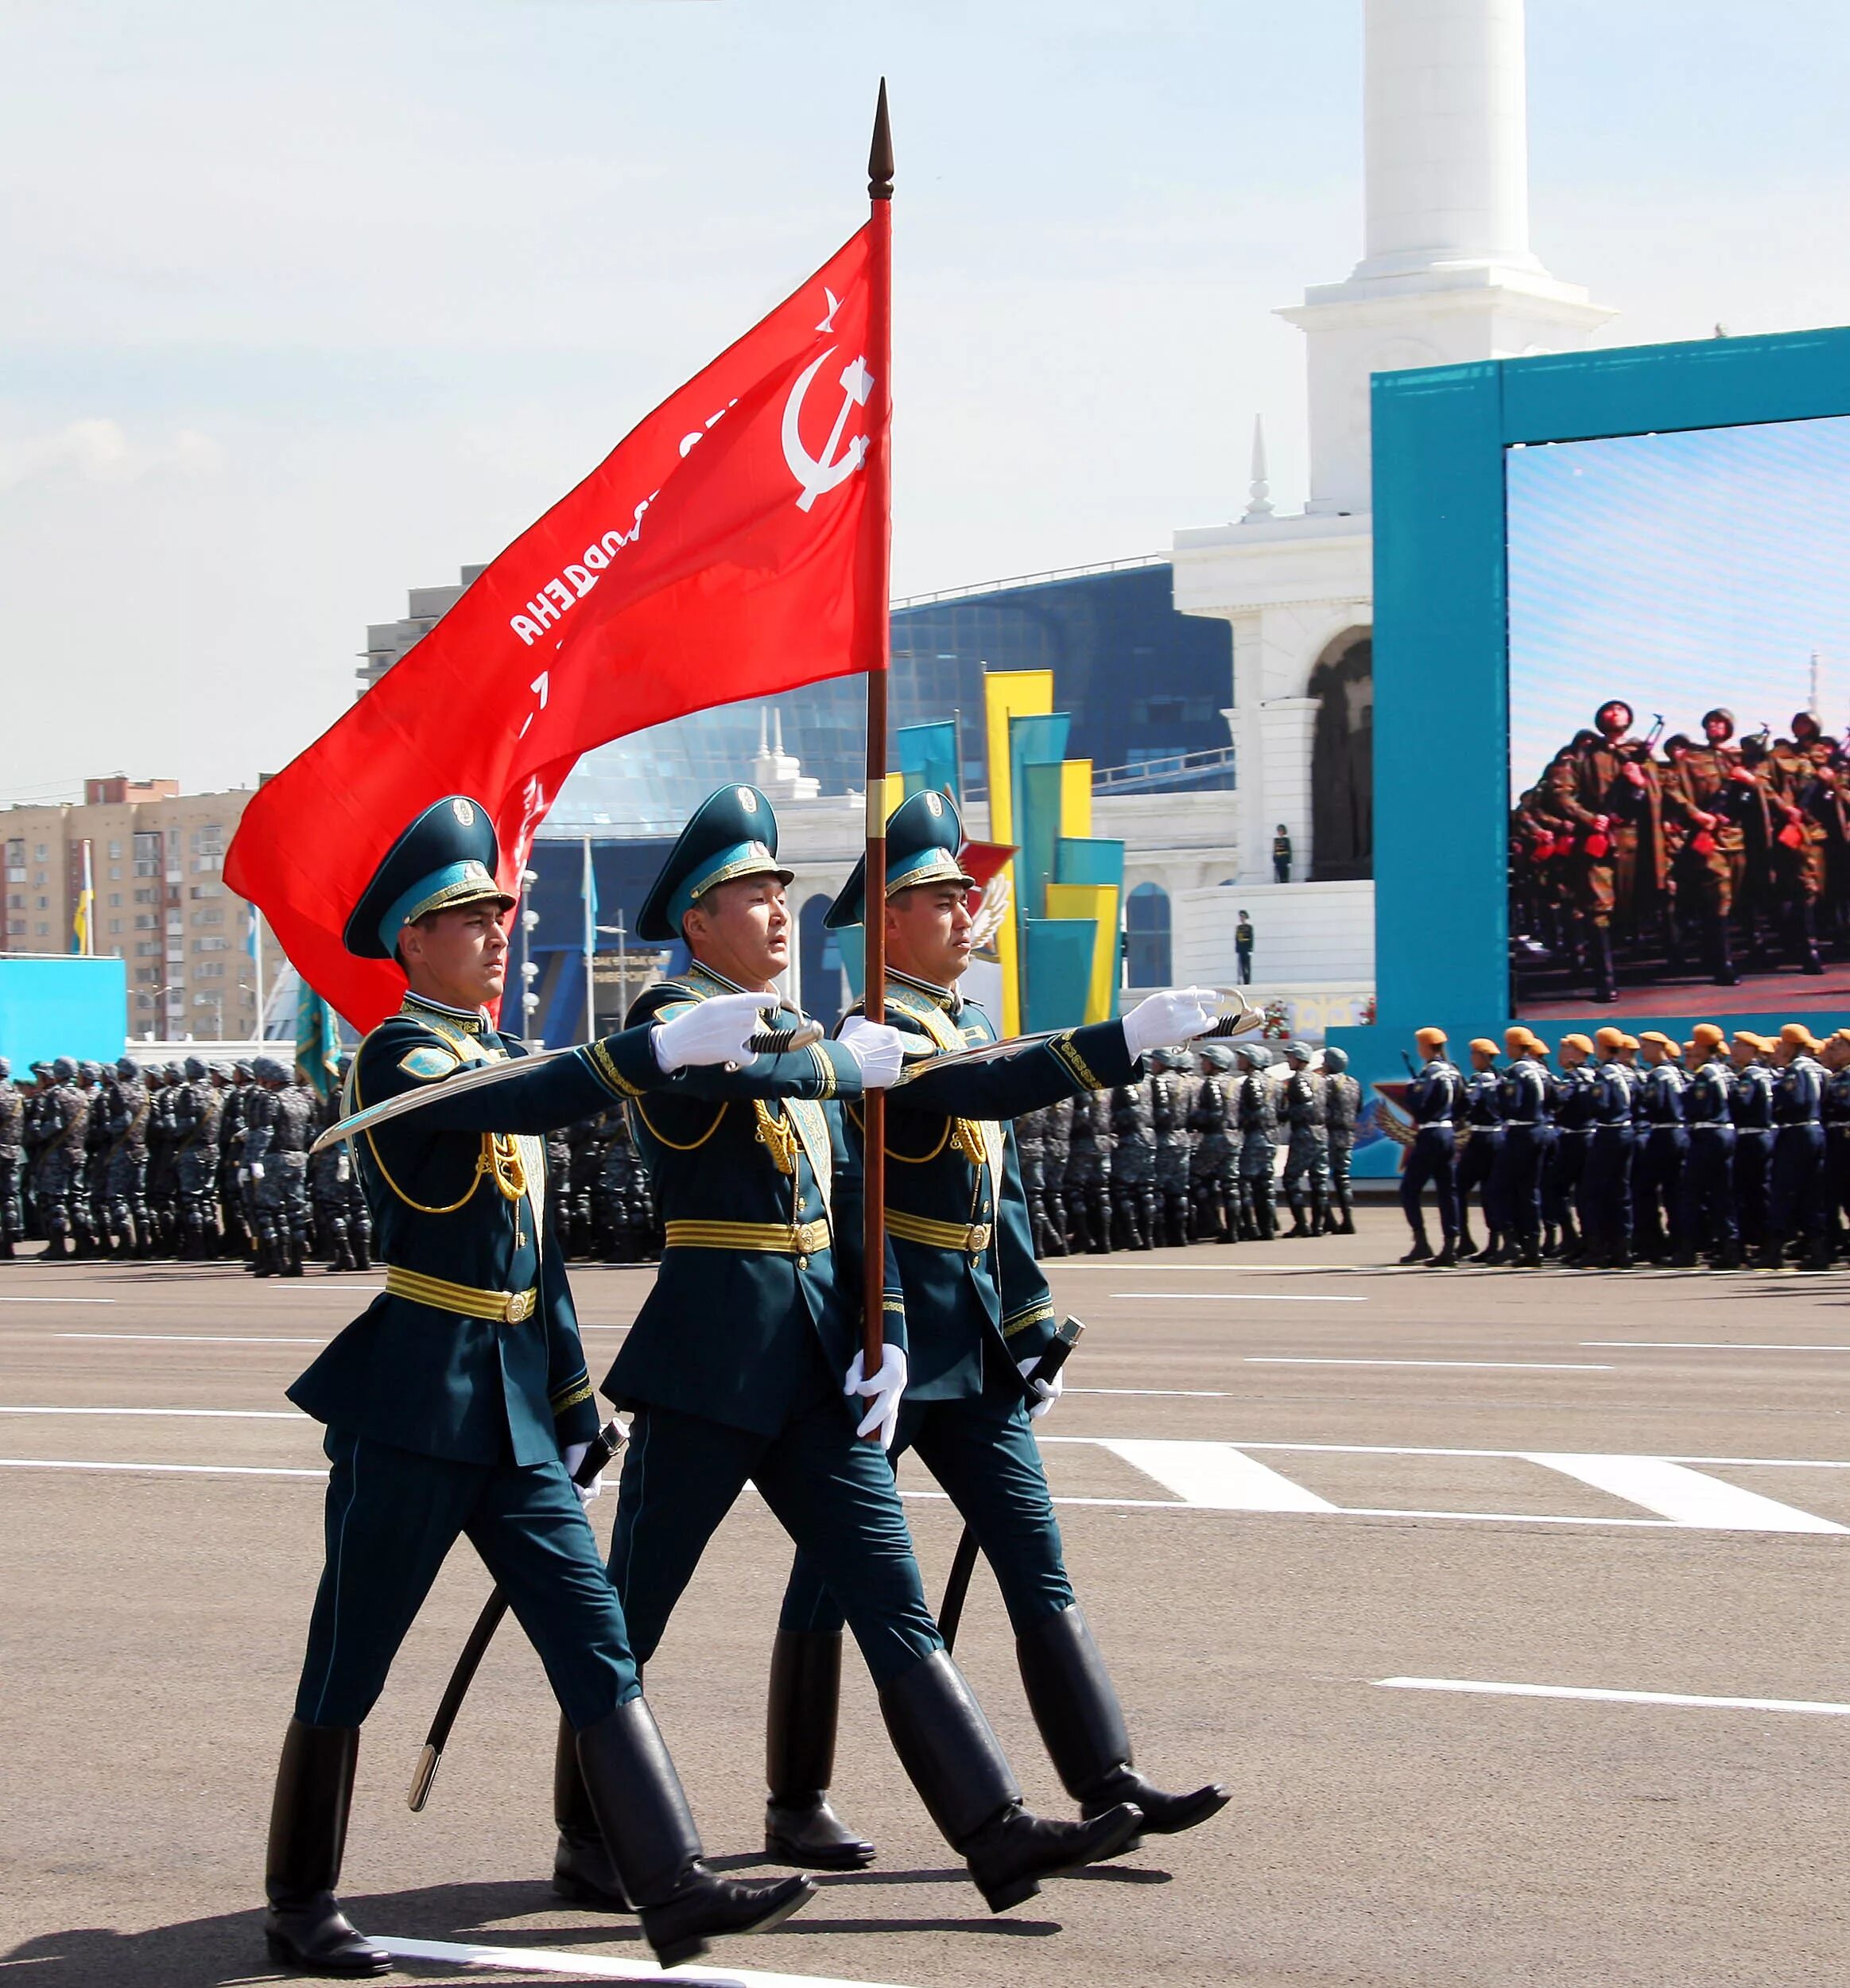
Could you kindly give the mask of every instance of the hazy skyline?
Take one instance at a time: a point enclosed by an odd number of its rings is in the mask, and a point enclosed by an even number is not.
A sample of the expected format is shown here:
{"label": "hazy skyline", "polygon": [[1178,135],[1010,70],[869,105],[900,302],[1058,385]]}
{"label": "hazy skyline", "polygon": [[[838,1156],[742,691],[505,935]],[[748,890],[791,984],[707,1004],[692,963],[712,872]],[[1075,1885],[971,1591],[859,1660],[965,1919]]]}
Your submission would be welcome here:
{"label": "hazy skyline", "polygon": [[[70,793],[87,773],[173,775],[191,790],[247,782],[289,759],[349,702],[366,625],[401,615],[406,592],[490,557],[603,456],[630,425],[824,258],[865,214],[863,167],[875,80],[889,75],[898,138],[895,590],[902,594],[1168,548],[1172,531],[1239,514],[1253,414],[1266,415],[1275,502],[1294,509],[1305,494],[1302,339],[1270,313],[1351,269],[1362,247],[1359,0],[1268,10],[1195,0],[1121,6],[740,4],[732,0],[342,0],[285,14],[219,0],[144,7],[19,0],[6,9],[0,250],[0,583],[7,615],[0,801]],[[1839,126],[1849,30],[1821,0],[1752,17],[1716,2],[1530,0],[1529,17],[1533,241],[1550,270],[1620,309],[1602,343],[1792,328],[1850,319],[1850,282],[1833,222],[1850,192]]]}

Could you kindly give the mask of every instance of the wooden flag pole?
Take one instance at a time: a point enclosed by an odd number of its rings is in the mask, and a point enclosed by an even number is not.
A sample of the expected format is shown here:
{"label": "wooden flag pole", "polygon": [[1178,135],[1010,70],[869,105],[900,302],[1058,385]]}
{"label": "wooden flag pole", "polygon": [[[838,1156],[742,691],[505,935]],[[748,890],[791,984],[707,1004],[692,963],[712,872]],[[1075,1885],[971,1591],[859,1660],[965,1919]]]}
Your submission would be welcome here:
{"label": "wooden flag pole", "polygon": [[[886,830],[885,817],[890,654],[890,216],[894,167],[886,85],[882,78],[868,164],[871,220],[869,366],[874,375],[873,459],[867,468],[877,483],[871,499],[877,507],[874,584],[879,609],[877,653],[868,664],[867,700],[864,1012],[871,1022],[884,1020]],[[870,1377],[878,1370],[883,1356],[885,1124],[885,1094],[870,1089],[863,1098],[863,1371]]]}

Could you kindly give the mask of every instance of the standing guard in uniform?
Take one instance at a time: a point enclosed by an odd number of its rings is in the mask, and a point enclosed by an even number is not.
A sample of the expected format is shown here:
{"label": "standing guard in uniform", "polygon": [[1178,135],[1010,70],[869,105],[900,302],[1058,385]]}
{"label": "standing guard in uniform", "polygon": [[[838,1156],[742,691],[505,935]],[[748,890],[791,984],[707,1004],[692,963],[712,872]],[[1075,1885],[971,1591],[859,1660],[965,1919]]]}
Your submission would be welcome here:
{"label": "standing guard in uniform", "polygon": [[1654,1261],[1664,1261],[1688,1246],[1678,1228],[1681,1173],[1688,1156],[1689,1140],[1684,1118],[1687,1076],[1674,1059],[1671,1039],[1658,1031],[1647,1030],[1639,1039],[1646,1067],[1639,1089],[1639,1143],[1634,1171],[1634,1229],[1635,1253]]}
{"label": "standing guard in uniform", "polygon": [[[1446,1268],[1457,1264],[1459,1218],[1456,1186],[1456,1123],[1463,1105],[1464,1083],[1458,1070],[1444,1054],[1448,1039],[1444,1030],[1428,1026],[1415,1031],[1415,1043],[1423,1059],[1422,1067],[1407,1087],[1407,1105],[1416,1127],[1414,1141],[1406,1156],[1399,1190],[1402,1209],[1413,1233],[1412,1246],[1399,1261]],[[1441,1248],[1434,1255],[1426,1238],[1420,1197],[1428,1182],[1432,1183],[1441,1233]]]}
{"label": "standing guard in uniform", "polygon": [[1328,1164],[1323,1081],[1312,1069],[1313,1053],[1309,1044],[1299,1041],[1290,1044],[1284,1053],[1290,1072],[1283,1089],[1282,1115],[1289,1131],[1282,1182],[1293,1221],[1289,1237],[1322,1235],[1327,1225]]}
{"label": "standing guard in uniform", "polygon": [[1539,1268],[1542,1261],[1542,1172],[1552,1134],[1550,1078],[1538,1058],[1543,1046],[1529,1031],[1518,1024],[1506,1031],[1503,1042],[1509,1062],[1499,1080],[1499,1104],[1502,1128],[1490,1190],[1505,1222],[1506,1260],[1526,1268]]}
{"label": "standing guard in uniform", "polygon": [[1261,1043],[1238,1044],[1235,1053],[1246,1067],[1237,1093],[1235,1109],[1239,1140],[1238,1171],[1240,1198],[1240,1237],[1268,1241],[1276,1237],[1275,1184],[1276,1138],[1278,1125],[1277,1093],[1265,1073],[1270,1066],[1271,1051]]}
{"label": "standing guard in uniform", "polygon": [[[875,1682],[887,1730],[904,1769],[993,1911],[1025,1901],[1044,1879],[1119,1850],[1144,1824],[1139,1807],[1117,1801],[1083,1823],[1045,1822],[1026,1812],[1006,1760],[931,1618],[888,1459],[909,1376],[909,1331],[893,1245],[905,1229],[894,1210],[886,1264],[880,1369],[866,1374],[861,1345],[860,1173],[846,1137],[842,1103],[899,1077],[903,1035],[852,1015],[837,1041],[732,1069],[692,1073],[631,1105],[667,1230],[661,1268],[603,1384],[604,1393],[634,1415],[609,1563],[639,1664],[649,1662],[709,1539],[749,1481],[804,1553],[813,1609],[846,1616]],[[758,789],[740,785],[709,796],[682,832],[637,917],[637,936],[653,944],[685,941],[694,958],[687,973],[646,989],[631,1011],[632,1024],[690,1021],[713,996],[750,990],[770,1006],[789,959],[790,926],[773,809]],[[579,1903],[626,1908],[586,1816],[577,1768],[588,1764],[581,1734],[575,1758],[562,1746],[555,1772],[556,1888]],[[960,1256],[987,1249],[1003,1159],[990,1166],[988,1132],[974,1128],[986,1159],[956,1227]],[[824,1761],[774,1762],[774,1789],[826,1785]],[[907,1143],[894,1163],[895,1196],[919,1190],[929,1157]],[[777,1684],[802,1701],[830,1683],[807,1672]],[[927,1396],[944,1378],[925,1357],[918,1378]],[[1024,1420],[1022,1384],[1010,1371],[1014,1410]],[[615,1821],[592,1804],[607,1840]]]}
{"label": "standing guard in uniform", "polygon": [[1111,1190],[1113,1244],[1115,1248],[1149,1251],[1158,1244],[1158,1206],[1152,1085],[1134,1076],[1132,1081],[1114,1088],[1110,1093],[1113,1138],[1111,1160]]}
{"label": "standing guard in uniform", "polygon": [[1815,1056],[1821,1046],[1802,1023],[1784,1024],[1774,1052],[1774,1139],[1769,1186],[1767,1233],[1757,1267],[1781,1268],[1786,1248],[1804,1237],[1806,1257],[1797,1268],[1819,1272],[1830,1268],[1821,1106],[1827,1074]]}
{"label": "standing guard in uniform", "polygon": [[1149,1059],[1152,1071],[1149,1087],[1154,1149],[1154,1190],[1158,1218],[1152,1226],[1153,1240],[1169,1247],[1184,1247],[1189,1240],[1189,1180],[1192,1162],[1192,1143],[1188,1120],[1193,1101],[1186,1051],[1169,1046],[1153,1051]]}
{"label": "standing guard in uniform", "polygon": [[1589,1150],[1580,1184],[1578,1208],[1584,1245],[1578,1267],[1626,1270],[1631,1268],[1631,1177],[1635,1147],[1635,1076],[1623,1059],[1624,1031],[1609,1027],[1598,1030],[1595,1039],[1597,1068]]}
{"label": "standing guard in uniform", "polygon": [[1689,1080],[1681,1100],[1689,1147],[1680,1177],[1676,1231],[1678,1245],[1672,1262],[1679,1268],[1694,1268],[1699,1250],[1706,1249],[1713,1268],[1728,1271],[1740,1268],[1741,1256],[1733,1186],[1733,1164],[1737,1136],[1731,1113],[1732,1084],[1724,1050],[1725,1033],[1716,1025],[1704,1022],[1695,1027],[1690,1048]]}
{"label": "standing guard in uniform", "polygon": [[1093,1093],[1072,1101],[1063,1194],[1076,1252],[1111,1253],[1112,1110],[1109,1093]]}
{"label": "standing guard in uniform", "polygon": [[148,1258],[153,1253],[145,1190],[149,1098],[135,1064],[126,1056],[118,1060],[103,1093],[107,1134],[103,1194],[103,1228],[112,1256]]}
{"label": "standing guard in uniform", "polygon": [[[1029,1422],[1053,1408],[1061,1383],[1033,1383],[1030,1371],[1056,1336],[1057,1314],[1037,1264],[1008,1121],[1050,1097],[1129,1086],[1137,1063],[1180,1025],[1197,1034],[1212,1023],[1208,995],[1193,988],[1153,995],[1120,1020],[1078,1027],[987,1065],[933,1069],[935,1057],[997,1039],[986,1015],[957,992],[970,957],[969,879],[958,860],[962,827],[953,802],[929,791],[905,802],[887,825],[885,913],[889,964],[888,1014],[906,1041],[908,1079],[888,1104],[886,1213],[905,1298],[909,1377],[890,1459],[913,1450],[969,1523],[997,1578],[1015,1635],[1018,1665],[1036,1722],[1064,1785],[1088,1819],[1133,1803],[1147,1833],[1174,1834],[1207,1819],[1229,1799],[1214,1784],[1180,1796],[1160,1791],[1135,1772],[1122,1710],[1067,1577],[1055,1514]],[[787,1590],[771,1670],[766,1848],[774,1857],[818,1869],[853,1868],[871,1860],[874,1848],[843,1825],[826,1799],[837,1724],[842,1611],[806,1556],[799,1552]],[[830,926],[862,925],[880,908],[868,904],[864,858],[826,915]]]}
{"label": "standing guard in uniform", "polygon": [[[343,936],[351,953],[400,962],[410,984],[404,1006],[365,1039],[351,1076],[355,1109],[430,1085],[430,1105],[367,1132],[355,1144],[387,1267],[386,1289],[291,1387],[289,1398],[328,1429],[327,1555],[273,1799],[266,1871],[266,1939],[279,1963],[319,1973],[383,1974],[394,1963],[353,1929],[335,1899],[362,1724],[451,1546],[466,1533],[538,1652],[574,1737],[591,1805],[661,1964],[693,1959],[710,1935],[772,1924],[805,1901],[807,1881],[739,1884],[709,1873],[679,1781],[644,1699],[622,1611],[600,1559],[574,1474],[599,1423],[543,1170],[543,1132],[589,1109],[662,1085],[689,1062],[744,1055],[754,1003],[721,1004],[692,1027],[629,1030],[502,1085],[443,1100],[443,1081],[464,1067],[526,1054],[523,1044],[493,1028],[485,1005],[502,996],[508,951],[493,824],[479,804],[454,796],[423,812],[394,845],[354,910]],[[282,1088],[260,1066],[270,1106]]]}
{"label": "standing guard in uniform", "polygon": [[47,1238],[46,1260],[73,1258],[80,1252],[73,1246],[76,1206],[81,1194],[89,1118],[88,1097],[77,1087],[77,1065],[70,1058],[59,1057],[50,1066],[51,1086],[43,1095],[40,1120],[40,1150],[36,1175],[41,1217]]}
{"label": "standing guard in uniform", "polygon": [[1570,1268],[1580,1264],[1587,1249],[1586,1238],[1576,1223],[1579,1190],[1584,1171],[1597,1105],[1597,1088],[1593,1041],[1581,1033],[1564,1035],[1560,1045],[1561,1071],[1553,1079],[1549,1098],[1555,1127],[1553,1159],[1545,1183],[1545,1218],[1557,1235],[1559,1260]]}
{"label": "standing guard in uniform", "polygon": [[0,1055],[0,1261],[14,1259],[17,1244],[24,1239],[23,1175],[25,1170],[25,1104],[17,1085],[13,1081],[10,1060]]}
{"label": "standing guard in uniform", "polygon": [[[1493,1039],[1480,1037],[1468,1043],[1472,1073],[1462,1077],[1464,1136],[1458,1155],[1456,1180],[1459,1221],[1458,1254],[1461,1260],[1476,1257],[1486,1267],[1500,1264],[1514,1254],[1500,1199],[1498,1166],[1502,1145],[1501,1073],[1495,1068],[1499,1050]],[[1486,1241],[1481,1252],[1472,1239],[1469,1224],[1470,1197],[1475,1189],[1480,1195],[1486,1225]]]}
{"label": "standing guard in uniform", "polygon": [[1362,1105],[1359,1084],[1348,1072],[1348,1054],[1339,1047],[1331,1046],[1323,1051],[1324,1110],[1332,1215],[1328,1233],[1353,1236],[1355,1231],[1351,1167]]}
{"label": "standing guard in uniform", "polygon": [[1237,1080],[1231,1075],[1235,1058],[1224,1043],[1208,1043],[1197,1053],[1201,1077],[1190,1111],[1190,1127],[1194,1137],[1192,1176],[1195,1238],[1230,1244],[1239,1241],[1238,1131],[1236,1123]]}
{"label": "standing guard in uniform", "polygon": [[1044,1192],[1045,1208],[1045,1244],[1037,1237],[1036,1256],[1066,1256],[1071,1248],[1065,1180],[1070,1154],[1073,1105],[1072,1099],[1061,1099],[1041,1113],[1044,1144]]}
{"label": "standing guard in uniform", "polygon": [[1767,1240],[1767,1208],[1774,1137],[1774,1098],[1775,1079],[1769,1059],[1773,1045],[1751,1031],[1736,1031],[1730,1043],[1729,1058],[1733,1074],[1731,1091],[1731,1116],[1736,1128],[1733,1188],[1743,1251],[1759,1252]]}
{"label": "standing guard in uniform", "polygon": [[218,1093],[211,1085],[207,1065],[196,1056],[185,1060],[181,1082],[172,1087],[175,1172],[182,1238],[179,1254],[184,1260],[204,1260],[214,1254],[216,1242],[215,1216],[220,1109]]}

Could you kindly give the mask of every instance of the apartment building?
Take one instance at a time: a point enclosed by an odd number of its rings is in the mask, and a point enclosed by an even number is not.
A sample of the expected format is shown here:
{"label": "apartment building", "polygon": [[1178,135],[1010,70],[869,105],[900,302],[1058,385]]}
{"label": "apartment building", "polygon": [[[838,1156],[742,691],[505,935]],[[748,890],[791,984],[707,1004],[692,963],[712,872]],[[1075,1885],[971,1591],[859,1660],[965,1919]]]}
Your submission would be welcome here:
{"label": "apartment building", "polygon": [[249,1039],[258,1034],[259,977],[266,991],[283,957],[266,924],[253,955],[250,906],[227,890],[222,876],[223,856],[253,790],[182,796],[175,780],[133,781],[118,776],[86,781],[84,802],[0,810],[6,894],[3,950],[15,953],[66,953],[77,949],[74,932],[87,849],[95,895],[91,950],[125,960],[128,989],[127,1035],[167,1039]]}

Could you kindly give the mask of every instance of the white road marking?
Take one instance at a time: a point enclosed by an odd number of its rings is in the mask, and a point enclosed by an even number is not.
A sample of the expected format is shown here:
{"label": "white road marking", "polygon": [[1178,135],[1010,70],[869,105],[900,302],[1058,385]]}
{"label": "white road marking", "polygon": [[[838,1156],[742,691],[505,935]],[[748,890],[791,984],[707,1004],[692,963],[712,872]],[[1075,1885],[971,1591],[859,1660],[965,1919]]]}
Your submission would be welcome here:
{"label": "white road marking", "polygon": [[442,1962],[458,1966],[630,1981],[712,1983],[718,1988],[893,1988],[894,1985],[716,1967],[706,1961],[691,1963],[664,1971],[649,1962],[560,1950],[494,1947],[369,1935],[370,1943],[401,1959]]}
{"label": "white road marking", "polygon": [[39,1304],[112,1304],[118,1301],[112,1298],[60,1295],[7,1295],[0,1297],[0,1303]]}
{"label": "white road marking", "polygon": [[1339,1508],[1275,1471],[1225,1443],[1181,1441],[1107,1439],[1100,1445],[1198,1508],[1224,1510],[1333,1512]]}
{"label": "white road marking", "polygon": [[1578,1343],[1587,1348],[1747,1350],[1774,1350],[1829,1353],[1850,1353],[1850,1345],[1753,1342],[1588,1342]]}
{"label": "white road marking", "polygon": [[[1313,1273],[1324,1274],[1359,1274],[1395,1266],[1266,1262],[1245,1265],[1222,1260],[1210,1264],[1182,1264],[1141,1263],[1137,1268],[1139,1275],[1183,1274],[1222,1276]],[[1122,1268],[1122,1265],[1084,1258],[1070,1259],[1051,1258],[1043,1260],[1043,1268],[1093,1269],[1103,1272]]]}
{"label": "white road marking", "polygon": [[255,1476],[258,1477],[326,1479],[328,1470],[234,1466],[22,1458],[0,1458],[0,1467],[135,1474]]}
{"label": "white road marking", "polygon": [[1118,1396],[1160,1396],[1169,1398],[1228,1398],[1227,1391],[1089,1388],[1069,1386],[1064,1392],[1067,1394],[1081,1394]]}
{"label": "white road marking", "polygon": [[253,1411],[176,1408],[130,1408],[0,1405],[0,1415],[87,1416],[124,1416],[280,1419],[306,1423],[309,1419],[299,1411]]}
{"label": "white road marking", "polygon": [[227,1344],[277,1345],[324,1345],[330,1342],[324,1338],[297,1338],[254,1336],[245,1337],[162,1334],[62,1332],[55,1336],[65,1339],[92,1341],[126,1341],[146,1343]]}
{"label": "white road marking", "polygon": [[1162,1291],[1152,1292],[1119,1291],[1110,1294],[1114,1299],[1229,1302],[1369,1303],[1367,1295],[1282,1293]]}
{"label": "white road marking", "polygon": [[1399,1677],[1372,1680],[1373,1684],[1387,1688],[1483,1695],[1492,1695],[1706,1708],[1770,1711],[1850,1717],[1850,1703],[1739,1697],[1728,1697],[1487,1681]]}
{"label": "white road marking", "polygon": [[1244,1356],[1243,1364],[1314,1365],[1345,1366],[1435,1368],[1461,1368],[1500,1370],[1574,1371],[1615,1371],[1614,1365],[1589,1363],[1527,1363],[1437,1359],[1434,1360],[1297,1356]]}
{"label": "white road marking", "polygon": [[1647,1457],[1528,1452],[1530,1461],[1668,1517],[1679,1524],[1711,1529],[1844,1534],[1850,1528],[1670,1461]]}

